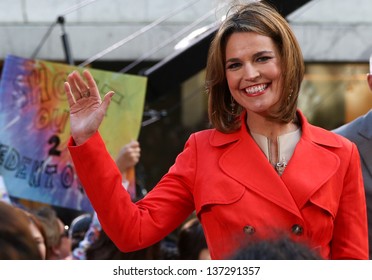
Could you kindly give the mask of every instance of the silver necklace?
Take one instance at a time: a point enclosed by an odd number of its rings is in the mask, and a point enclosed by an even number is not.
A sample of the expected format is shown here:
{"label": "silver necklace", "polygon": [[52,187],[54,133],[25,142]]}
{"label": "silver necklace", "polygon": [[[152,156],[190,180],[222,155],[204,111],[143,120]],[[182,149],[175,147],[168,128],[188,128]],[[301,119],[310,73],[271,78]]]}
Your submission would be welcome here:
{"label": "silver necklace", "polygon": [[277,172],[280,176],[282,175],[287,165],[287,163],[284,159],[280,161],[275,164],[275,168]]}

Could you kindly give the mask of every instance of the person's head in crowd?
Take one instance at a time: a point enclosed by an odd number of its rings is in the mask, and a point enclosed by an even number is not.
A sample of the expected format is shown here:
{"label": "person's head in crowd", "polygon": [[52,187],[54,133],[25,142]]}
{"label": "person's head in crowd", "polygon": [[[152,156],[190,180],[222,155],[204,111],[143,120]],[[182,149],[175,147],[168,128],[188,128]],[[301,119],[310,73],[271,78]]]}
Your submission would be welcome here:
{"label": "person's head in crowd", "polygon": [[65,226],[61,219],[57,216],[56,211],[52,208],[47,206],[41,208],[37,210],[36,215],[40,220],[42,224],[46,234],[47,238],[47,250],[46,259],[53,260],[63,259],[67,259],[71,257],[71,239],[69,238],[68,227]]}
{"label": "person's head in crowd", "polygon": [[27,216],[22,211],[7,203],[0,201],[0,260],[41,260],[42,258],[38,247],[30,230],[30,222]]}
{"label": "person's head in crowd", "polygon": [[166,236],[160,243],[161,259],[166,260],[178,260],[179,258],[179,254],[177,244],[177,237],[176,232],[175,232]]}
{"label": "person's head in crowd", "polygon": [[88,213],[86,213],[80,215],[73,219],[70,225],[69,230],[69,235],[71,239],[71,249],[74,250],[79,244],[79,242],[83,240],[85,235],[89,228],[92,221],[92,215]]}
{"label": "person's head in crowd", "polygon": [[310,248],[307,244],[293,240],[286,236],[283,236],[278,238],[256,240],[252,240],[243,246],[232,255],[229,259],[238,260],[320,260],[322,259],[319,253],[314,249]]}
{"label": "person's head in crowd", "polygon": [[202,226],[197,218],[192,218],[186,222],[180,229],[178,236],[177,245],[178,247],[179,259],[186,260],[208,260],[211,258],[206,241]]}
{"label": "person's head in crowd", "polygon": [[47,241],[47,239],[45,231],[43,226],[40,220],[34,214],[27,211],[24,212],[27,216],[29,220],[29,227],[35,242],[37,245],[41,255],[42,259],[46,259]]}
{"label": "person's head in crowd", "polygon": [[160,248],[160,242],[156,243],[153,245],[140,250],[135,251],[131,252],[124,252],[120,251],[110,238],[107,235],[103,230],[101,230],[98,239],[89,246],[86,251],[86,259],[89,260],[157,260],[162,259]]}

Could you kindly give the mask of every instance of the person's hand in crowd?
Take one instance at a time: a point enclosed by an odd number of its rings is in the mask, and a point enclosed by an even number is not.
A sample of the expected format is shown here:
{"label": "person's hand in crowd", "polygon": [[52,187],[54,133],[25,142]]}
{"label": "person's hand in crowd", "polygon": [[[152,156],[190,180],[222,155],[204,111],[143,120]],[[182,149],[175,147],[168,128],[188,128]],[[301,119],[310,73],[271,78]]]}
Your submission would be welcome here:
{"label": "person's hand in crowd", "polygon": [[372,73],[368,73],[367,76],[367,81],[370,89],[372,92]]}
{"label": "person's hand in crowd", "polygon": [[139,142],[135,140],[132,140],[131,142],[122,147],[116,159],[116,163],[120,171],[123,173],[129,168],[134,167],[138,162],[140,158],[140,153],[141,151]]}
{"label": "person's hand in crowd", "polygon": [[83,78],[78,71],[74,71],[68,75],[67,81],[64,86],[70,110],[71,135],[77,145],[81,145],[93,135],[98,129],[105,115],[114,92],[110,91],[106,93],[102,102],[98,88],[91,73],[87,70],[83,70]]}

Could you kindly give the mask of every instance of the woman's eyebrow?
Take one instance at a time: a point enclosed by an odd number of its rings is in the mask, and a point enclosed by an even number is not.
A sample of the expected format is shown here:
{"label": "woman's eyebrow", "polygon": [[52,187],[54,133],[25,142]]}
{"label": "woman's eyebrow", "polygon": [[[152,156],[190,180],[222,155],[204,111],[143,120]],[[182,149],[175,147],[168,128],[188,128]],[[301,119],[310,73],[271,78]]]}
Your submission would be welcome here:
{"label": "woman's eyebrow", "polygon": [[274,52],[269,50],[263,50],[265,51],[260,51],[254,54],[253,57],[254,58],[255,58],[265,55],[274,55]]}
{"label": "woman's eyebrow", "polygon": [[[255,58],[260,57],[266,55],[273,55],[275,54],[274,51],[266,50],[262,51],[260,51],[256,53],[252,56],[253,59],[257,59]],[[227,59],[225,63],[234,62],[240,61],[240,59],[238,58],[232,57],[234,58],[231,58]]]}

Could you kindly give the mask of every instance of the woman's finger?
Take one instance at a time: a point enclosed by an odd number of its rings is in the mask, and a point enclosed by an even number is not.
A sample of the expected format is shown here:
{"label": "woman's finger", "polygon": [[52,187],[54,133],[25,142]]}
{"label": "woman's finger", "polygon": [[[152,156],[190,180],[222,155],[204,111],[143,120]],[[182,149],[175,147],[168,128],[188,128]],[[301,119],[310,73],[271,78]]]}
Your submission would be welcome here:
{"label": "woman's finger", "polygon": [[107,93],[106,93],[104,97],[101,105],[104,113],[106,114],[108,107],[111,101],[112,97],[115,94],[113,93],[115,92],[111,91]]}
{"label": "woman's finger", "polygon": [[65,92],[67,97],[68,103],[70,107],[74,105],[76,102],[75,98],[71,90],[70,84],[67,82],[65,82],[64,85]]}
{"label": "woman's finger", "polygon": [[75,83],[75,84],[79,90],[80,95],[83,97],[88,97],[89,95],[89,91],[90,91],[89,87],[85,81],[83,79],[79,72],[75,71],[72,73]]}
{"label": "woman's finger", "polygon": [[90,94],[95,95],[95,97],[100,98],[99,92],[95,81],[94,78],[90,72],[91,71],[85,70],[83,72],[83,76],[84,76],[87,82],[88,86],[90,90]]}
{"label": "woman's finger", "polygon": [[74,71],[68,75],[67,80],[69,84],[70,88],[70,91],[73,95],[75,99],[75,101],[82,98],[81,91],[79,87],[77,85],[75,75],[76,71]]}

